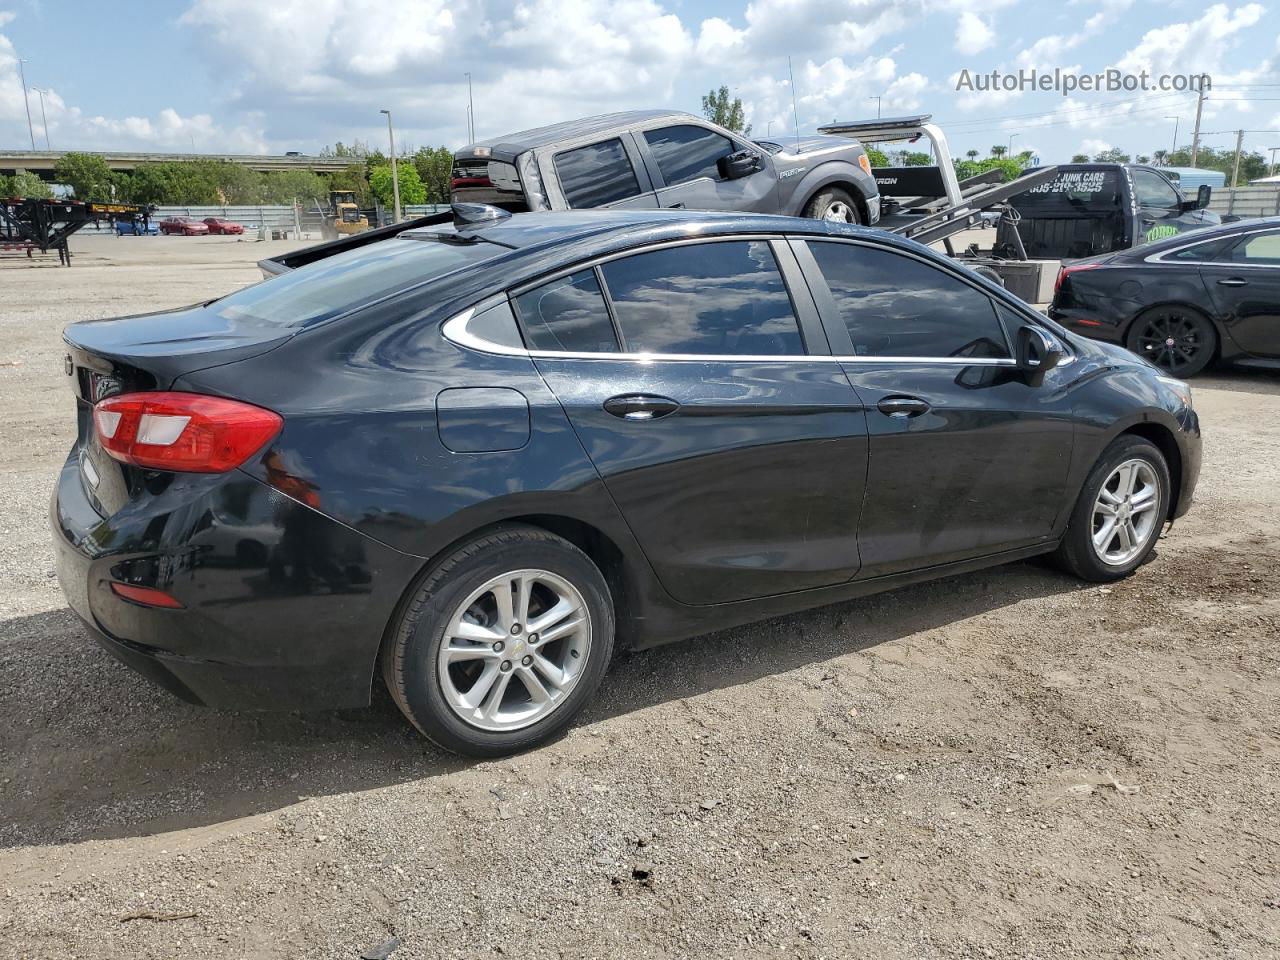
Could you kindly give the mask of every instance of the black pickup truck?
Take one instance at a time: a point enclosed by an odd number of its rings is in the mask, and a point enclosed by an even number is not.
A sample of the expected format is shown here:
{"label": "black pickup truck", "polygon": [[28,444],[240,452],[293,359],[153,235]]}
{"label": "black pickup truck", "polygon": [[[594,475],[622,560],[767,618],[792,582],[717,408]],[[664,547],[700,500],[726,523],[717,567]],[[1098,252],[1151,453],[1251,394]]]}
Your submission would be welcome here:
{"label": "black pickup truck", "polygon": [[1201,186],[1196,197],[1186,199],[1171,179],[1153,167],[1125,164],[1094,163],[1058,165],[1056,178],[1036,185],[1008,200],[1016,216],[1006,216],[1000,223],[994,250],[997,256],[1018,256],[1019,239],[1027,258],[1069,260],[1115,252],[1220,223],[1220,217],[1207,209],[1211,187]]}

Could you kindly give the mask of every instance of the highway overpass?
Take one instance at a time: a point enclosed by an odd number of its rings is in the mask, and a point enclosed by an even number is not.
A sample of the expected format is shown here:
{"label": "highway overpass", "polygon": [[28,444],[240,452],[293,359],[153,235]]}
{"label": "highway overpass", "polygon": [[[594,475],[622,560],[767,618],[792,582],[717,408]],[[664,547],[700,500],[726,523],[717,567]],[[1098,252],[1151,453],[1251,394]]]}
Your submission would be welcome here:
{"label": "highway overpass", "polygon": [[[85,151],[98,153],[112,170],[131,171],[140,164],[162,162],[182,162],[198,160],[218,160],[239,164],[260,172],[271,172],[291,170],[309,170],[321,173],[331,173],[339,171],[360,160],[350,157],[321,157],[290,154],[270,155],[117,152]],[[0,174],[13,174],[22,169],[39,175],[42,179],[51,180],[54,167],[65,151],[48,151],[0,150]]]}

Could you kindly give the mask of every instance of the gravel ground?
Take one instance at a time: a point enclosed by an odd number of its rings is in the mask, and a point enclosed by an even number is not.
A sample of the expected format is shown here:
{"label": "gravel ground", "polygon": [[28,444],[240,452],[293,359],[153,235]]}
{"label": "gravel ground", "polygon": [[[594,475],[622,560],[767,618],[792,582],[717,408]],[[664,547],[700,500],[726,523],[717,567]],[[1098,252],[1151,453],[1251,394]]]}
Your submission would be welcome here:
{"label": "gravel ground", "polygon": [[76,240],[73,269],[0,260],[0,440],[0,566],[8,584],[0,603],[0,956],[26,958],[351,958],[397,937],[394,957],[773,957],[1280,957],[1278,590],[1280,583],[1280,377],[1220,371],[1195,383],[1207,444],[1198,504],[1136,576],[1110,587],[1085,586],[1041,564],[1020,564],[894,592],[619,659],[590,710],[563,740],[517,759],[478,763],[443,755],[413,735],[385,696],[366,712],[276,715],[218,713],[184,705],[118,664],[80,635],[54,581],[45,512],[56,470],[72,440],[72,402],[62,381],[59,330],[72,320],[175,306],[255,280],[254,260],[283,246],[224,238]]}

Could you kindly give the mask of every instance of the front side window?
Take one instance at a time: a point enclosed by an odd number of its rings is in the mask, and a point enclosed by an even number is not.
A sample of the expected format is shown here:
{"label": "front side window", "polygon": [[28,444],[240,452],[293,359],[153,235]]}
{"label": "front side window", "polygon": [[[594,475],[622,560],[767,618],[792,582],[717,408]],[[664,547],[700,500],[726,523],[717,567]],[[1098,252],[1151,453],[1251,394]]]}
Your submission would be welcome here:
{"label": "front side window", "polygon": [[908,256],[856,244],[810,241],[808,245],[834,297],[840,317],[847,327],[857,355],[876,357],[919,357],[1008,358],[1011,352],[989,297],[943,270]]}
{"label": "front side window", "polygon": [[791,299],[767,241],[745,240],[674,246],[608,262],[601,267],[626,351],[647,353],[745,355],[802,355],[805,351]]}
{"label": "front side window", "polygon": [[588,269],[552,281],[518,296],[515,301],[529,347],[534,350],[565,352],[618,352],[618,345],[605,301],[594,270]]}
{"label": "front side window", "polygon": [[1179,209],[1180,203],[1179,197],[1176,191],[1164,178],[1153,172],[1139,169],[1133,171],[1133,179],[1136,197],[1140,207],[1150,210],[1166,211]]}
{"label": "front side window", "polygon": [[645,131],[644,136],[668,186],[703,178],[720,179],[717,161],[733,153],[736,148],[731,140],[706,128],[692,125],[680,125]]}
{"label": "front side window", "polygon": [[556,155],[554,165],[567,202],[571,208],[588,208],[602,206],[638,195],[640,189],[632,164],[620,139],[616,138],[570,150]]}
{"label": "front side window", "polygon": [[1230,258],[1232,262],[1257,265],[1280,265],[1280,230],[1252,235],[1245,238],[1232,249]]}

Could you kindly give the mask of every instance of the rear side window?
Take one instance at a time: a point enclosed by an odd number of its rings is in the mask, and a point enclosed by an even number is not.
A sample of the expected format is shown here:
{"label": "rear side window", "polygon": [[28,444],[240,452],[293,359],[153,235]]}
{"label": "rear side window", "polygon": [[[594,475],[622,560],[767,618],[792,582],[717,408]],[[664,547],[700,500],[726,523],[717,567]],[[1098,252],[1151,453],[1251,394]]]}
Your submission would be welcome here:
{"label": "rear side window", "polygon": [[1199,262],[1206,262],[1216,260],[1231,243],[1230,238],[1219,238],[1190,246],[1172,253],[1165,254],[1161,259],[1168,260]]}
{"label": "rear side window", "polygon": [[620,139],[609,140],[557,154],[554,163],[566,200],[571,208],[587,208],[600,206],[638,195],[640,189],[632,164]]}
{"label": "rear side window", "polygon": [[563,352],[617,352],[619,348],[607,307],[594,271],[589,269],[550,282],[520,295],[515,301],[530,349]]}
{"label": "rear side window", "polygon": [[603,264],[602,269],[626,351],[677,354],[766,355],[801,355],[805,350],[792,303],[768,242],[753,240],[684,245],[635,255]]}
{"label": "rear side window", "polygon": [[421,284],[458,269],[488,260],[505,252],[505,248],[485,242],[463,244],[427,239],[396,238],[371,244],[329,257],[238,291],[211,303],[207,308],[224,319],[288,327],[307,327],[350,311],[372,301]]}
{"label": "rear side window", "polygon": [[1011,355],[991,300],[986,295],[940,269],[910,257],[855,244],[828,242],[808,243],[835,300],[841,318],[847,326],[857,355],[877,357],[925,357],[1006,358]]}
{"label": "rear side window", "polygon": [[668,186],[706,177],[719,180],[718,160],[734,152],[734,144],[727,138],[705,128],[691,125],[680,125],[645,131],[644,136]]}
{"label": "rear side window", "polygon": [[1233,247],[1230,257],[1231,262],[1262,265],[1280,265],[1280,231],[1250,235]]}

